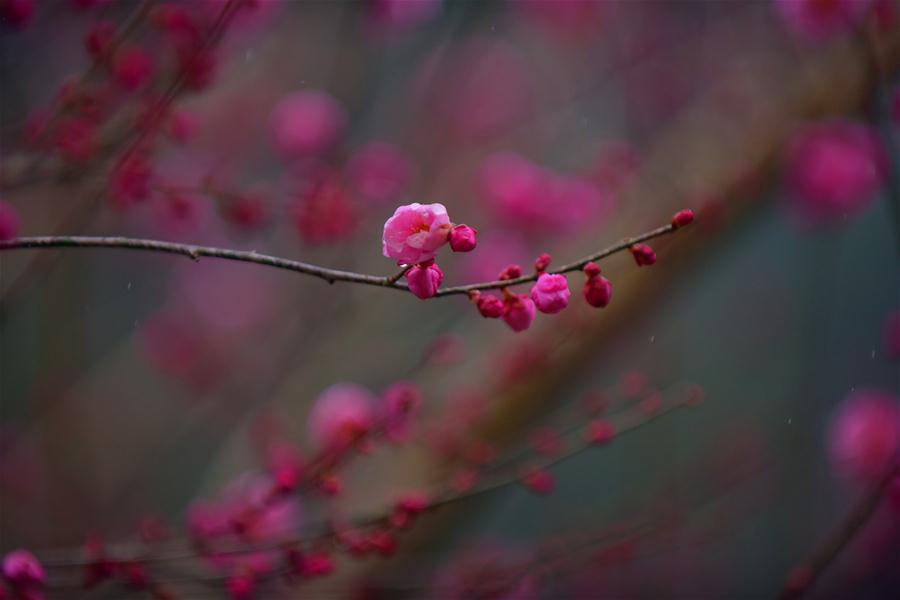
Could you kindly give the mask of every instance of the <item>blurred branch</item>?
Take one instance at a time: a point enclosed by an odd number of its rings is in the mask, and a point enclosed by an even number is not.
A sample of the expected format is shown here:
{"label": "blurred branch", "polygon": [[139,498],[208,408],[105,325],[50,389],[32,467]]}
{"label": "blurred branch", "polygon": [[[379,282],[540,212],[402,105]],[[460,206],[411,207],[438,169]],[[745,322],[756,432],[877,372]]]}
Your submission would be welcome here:
{"label": "blurred branch", "polygon": [[781,600],[788,600],[798,598],[808,592],[842,550],[851,542],[859,531],[868,523],[894,478],[900,476],[900,456],[894,458],[882,477],[858,502],[824,541],[815,548],[806,561],[792,570],[787,582],[778,597]]}

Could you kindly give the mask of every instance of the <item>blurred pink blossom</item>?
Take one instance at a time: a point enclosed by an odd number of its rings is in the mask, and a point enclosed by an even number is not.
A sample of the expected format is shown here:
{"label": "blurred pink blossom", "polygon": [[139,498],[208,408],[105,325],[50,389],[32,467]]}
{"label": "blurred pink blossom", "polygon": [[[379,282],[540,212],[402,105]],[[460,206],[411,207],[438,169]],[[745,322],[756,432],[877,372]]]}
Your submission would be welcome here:
{"label": "blurred pink blossom", "polygon": [[346,114],[339,102],[326,92],[315,90],[306,90],[290,94],[281,99],[273,110],[270,117],[270,127],[275,147],[282,156],[289,159],[306,155],[326,153],[339,141],[346,124]]}
{"label": "blurred pink blossom", "polygon": [[310,412],[307,423],[309,435],[314,444],[320,449],[339,448],[354,442],[360,436],[370,431],[375,423],[375,408],[378,401],[370,391],[359,385],[348,383],[338,383],[324,390],[316,399]]}
{"label": "blurred pink blossom", "polygon": [[357,150],[350,159],[347,168],[347,174],[353,189],[363,198],[375,203],[384,203],[401,197],[407,192],[413,176],[413,165],[409,157],[396,146],[381,142],[373,142]]}
{"label": "blurred pink blossom", "polygon": [[877,389],[867,389],[853,392],[842,402],[833,418],[830,433],[830,446],[832,458],[837,469],[844,474],[858,480],[871,480],[879,478],[900,450],[900,405],[896,397]]}
{"label": "blurred pink blossom", "polygon": [[884,148],[875,132],[865,125],[847,122],[828,122],[807,126],[797,132],[789,144],[787,156],[787,182],[797,209],[803,217],[814,223],[818,223],[853,214],[862,210],[867,206],[881,186],[886,176],[886,156]]}

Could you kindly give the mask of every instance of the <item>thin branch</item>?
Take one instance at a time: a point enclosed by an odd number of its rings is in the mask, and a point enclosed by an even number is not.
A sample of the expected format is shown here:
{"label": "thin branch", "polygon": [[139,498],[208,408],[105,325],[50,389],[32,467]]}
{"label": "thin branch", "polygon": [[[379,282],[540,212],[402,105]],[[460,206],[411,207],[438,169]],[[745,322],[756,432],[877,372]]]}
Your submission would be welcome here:
{"label": "thin branch", "polygon": [[900,476],[900,454],[892,462],[881,478],[857,503],[830,534],[818,545],[804,562],[794,568],[779,596],[779,600],[792,600],[800,597],[811,590],[812,586],[844,548],[848,545],[871,518],[894,478]]}
{"label": "thin branch", "polygon": [[[251,263],[287,270],[319,278],[331,283],[339,281],[390,288],[405,291],[408,287],[399,280],[406,270],[392,276],[380,276],[340,270],[256,252],[125,237],[55,236],[17,238],[0,243],[0,251],[24,249],[71,248],[109,248],[150,251],[186,256],[196,261],[203,257],[207,257]],[[634,237],[624,239],[605,249],[579,259],[549,272],[556,274],[580,270],[587,262],[597,261],[626,250],[636,243],[644,242],[673,232],[677,228],[669,224]],[[513,279],[491,281],[468,285],[449,287],[438,290],[436,296],[460,295],[482,290],[499,289],[536,281],[538,273]]]}

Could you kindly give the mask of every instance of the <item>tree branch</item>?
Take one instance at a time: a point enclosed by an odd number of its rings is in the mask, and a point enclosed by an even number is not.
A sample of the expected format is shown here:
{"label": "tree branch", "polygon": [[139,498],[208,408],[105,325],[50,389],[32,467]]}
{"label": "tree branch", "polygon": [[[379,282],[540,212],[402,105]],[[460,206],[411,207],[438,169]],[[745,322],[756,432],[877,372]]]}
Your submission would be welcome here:
{"label": "tree branch", "polygon": [[[186,256],[196,261],[204,257],[245,262],[287,270],[319,278],[331,283],[338,281],[383,287],[407,291],[407,286],[396,276],[380,276],[340,270],[255,252],[137,238],[121,237],[57,236],[37,237],[21,237],[0,243],[0,251],[23,249],[72,248],[107,248],[158,252]],[[647,241],[674,232],[676,227],[669,224],[631,238],[626,238],[607,248],[548,272],[556,274],[579,270],[589,262],[600,260],[630,248],[634,244]],[[460,295],[482,290],[499,289],[535,281],[539,275],[535,273],[513,279],[490,281],[468,285],[449,287],[438,290],[436,296]],[[401,277],[405,270],[400,272]]]}

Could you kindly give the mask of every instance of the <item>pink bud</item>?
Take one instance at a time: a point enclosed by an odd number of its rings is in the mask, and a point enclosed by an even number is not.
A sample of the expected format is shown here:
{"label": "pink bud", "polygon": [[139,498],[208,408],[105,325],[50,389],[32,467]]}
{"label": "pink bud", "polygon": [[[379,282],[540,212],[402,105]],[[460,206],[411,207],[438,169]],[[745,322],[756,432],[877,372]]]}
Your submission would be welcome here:
{"label": "pink bud", "polygon": [[405,275],[410,291],[419,298],[424,300],[432,297],[436,294],[443,279],[443,274],[438,265],[433,263],[426,267],[420,266],[416,266],[410,269]]}
{"label": "pink bud", "polygon": [[590,277],[586,280],[582,290],[585,300],[592,306],[599,308],[603,308],[607,306],[611,299],[612,290],[610,281],[600,275],[595,277]]}
{"label": "pink bud", "polygon": [[593,262],[589,262],[582,268],[587,277],[592,278],[601,275],[601,268],[597,264]]}
{"label": "pink bud", "polygon": [[539,273],[543,273],[549,266],[551,262],[551,256],[547,253],[543,253],[539,255],[535,261],[535,271]]}
{"label": "pink bud", "polygon": [[368,540],[370,545],[375,552],[384,557],[392,556],[396,550],[397,542],[395,536],[387,530],[379,529],[370,534]]}
{"label": "pink bud", "polygon": [[20,226],[20,221],[16,210],[12,205],[4,201],[0,200],[0,242],[7,241],[17,237]]}
{"label": "pink bud", "polygon": [[23,586],[43,584],[46,578],[45,572],[42,566],[34,555],[26,550],[20,549],[7,553],[3,560],[2,567],[3,576],[8,580],[14,584]]}
{"label": "pink bud", "polygon": [[481,315],[486,318],[498,318],[504,315],[505,306],[502,300],[493,294],[483,294],[478,296],[476,303],[478,309]]}
{"label": "pink bud", "polygon": [[673,217],[671,223],[674,228],[678,228],[683,227],[692,223],[694,219],[694,215],[692,210],[688,209],[684,209],[676,213]]}
{"label": "pink bud", "polygon": [[516,264],[512,264],[504,268],[499,275],[499,279],[502,280],[516,279],[522,275],[522,270],[520,266]]}
{"label": "pink bud", "polygon": [[630,249],[638,266],[648,266],[653,265],[656,261],[656,255],[652,248],[645,244],[634,244]]}
{"label": "pink bud", "polygon": [[468,252],[472,250],[476,247],[477,242],[476,238],[477,230],[464,224],[456,225],[450,232],[449,241],[452,252]]}
{"label": "pink bud", "polygon": [[509,296],[505,302],[505,310],[503,315],[503,319],[511,329],[516,332],[520,332],[529,328],[534,319],[536,312],[535,304],[532,299],[525,295],[514,295]]}
{"label": "pink bud", "polygon": [[531,290],[531,298],[534,302],[538,310],[544,313],[553,314],[560,312],[567,307],[570,295],[567,283],[566,276],[559,274],[550,274],[542,273]]}
{"label": "pink bud", "polygon": [[615,429],[611,422],[603,420],[596,420],[589,424],[587,432],[587,439],[591,444],[598,445],[602,445],[611,441],[615,435]]}

